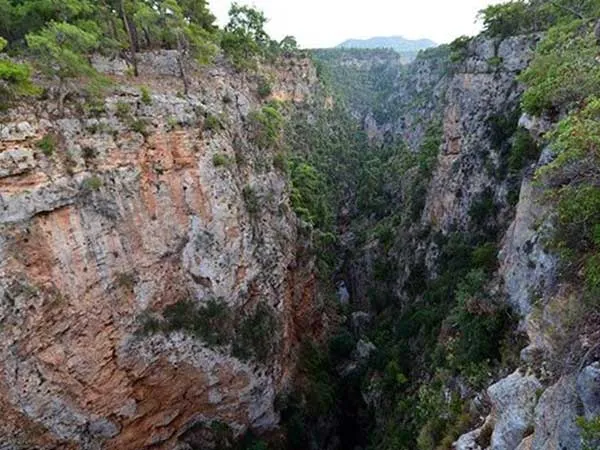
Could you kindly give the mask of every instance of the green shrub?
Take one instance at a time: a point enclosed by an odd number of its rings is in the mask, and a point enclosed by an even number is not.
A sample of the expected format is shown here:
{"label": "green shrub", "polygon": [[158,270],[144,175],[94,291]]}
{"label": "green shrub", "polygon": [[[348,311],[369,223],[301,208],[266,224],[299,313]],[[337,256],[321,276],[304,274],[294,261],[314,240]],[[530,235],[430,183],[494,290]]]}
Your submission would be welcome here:
{"label": "green shrub", "polygon": [[260,211],[260,205],[259,198],[254,188],[249,185],[246,185],[242,192],[246,207],[247,210],[250,215],[253,216],[257,215]]}
{"label": "green shrub", "polygon": [[492,57],[487,60],[488,65],[493,69],[496,70],[501,67],[504,61],[502,57],[496,56]]}
{"label": "green shrub", "polygon": [[305,221],[321,229],[328,229],[333,220],[333,212],[330,205],[328,195],[328,190],[323,177],[313,166],[304,162],[293,160],[291,163],[291,182],[292,186],[291,197],[292,207],[297,215]]}
{"label": "green shrub", "polygon": [[491,142],[496,150],[500,150],[507,146],[512,136],[517,132],[518,126],[518,122],[520,115],[520,111],[518,108],[505,114],[499,114],[491,116],[487,121],[487,125],[489,129]]}
{"label": "green shrub", "polygon": [[120,119],[124,119],[128,118],[131,113],[131,105],[127,103],[122,101],[118,101],[116,105],[116,116],[120,118]]}
{"label": "green shrub", "polygon": [[492,37],[506,37],[531,32],[534,28],[534,8],[529,6],[525,1],[517,0],[502,4],[494,5],[490,5],[480,12],[481,17],[483,21],[485,32]]}
{"label": "green shrub", "polygon": [[342,330],[341,332],[335,335],[330,339],[329,346],[329,353],[333,361],[339,361],[349,357],[354,349],[356,344],[354,337],[346,330]]}
{"label": "green shrub", "polygon": [[476,247],[473,251],[472,258],[474,267],[478,267],[489,272],[493,272],[497,268],[498,262],[497,256],[498,252],[498,249],[495,243],[489,242]]}
{"label": "green shrub", "polygon": [[189,332],[204,342],[209,346],[221,346],[226,345],[230,342],[231,338],[230,334],[232,317],[230,309],[224,302],[211,299],[204,305],[198,308],[195,302],[188,300],[180,301],[165,308],[163,315],[165,321],[162,328],[164,332],[169,332],[181,330]]}
{"label": "green shrub", "polygon": [[178,121],[175,117],[171,116],[170,115],[167,119],[166,127],[167,131],[171,131],[175,130],[178,126],[179,125]]}
{"label": "green shrub", "polygon": [[83,185],[84,189],[85,189],[89,191],[96,191],[100,189],[103,185],[104,183],[102,179],[98,176],[94,175],[84,180]]}
{"label": "green shrub", "polygon": [[598,417],[588,420],[584,417],[579,417],[576,422],[581,432],[581,437],[583,446],[581,450],[597,450],[600,445],[600,417]]}
{"label": "green shrub", "polygon": [[[595,169],[600,159],[599,150],[600,138],[600,99],[592,97],[581,111],[575,111],[562,120],[550,135],[552,148],[557,152],[556,158],[548,165],[538,170],[536,176],[540,179],[548,179],[557,204],[557,220],[555,230],[550,243],[553,249],[562,256],[563,276],[576,277],[583,275],[588,294],[595,295],[600,291],[600,265],[596,255],[600,248],[600,190]],[[588,174],[584,178],[578,174]]]}
{"label": "green shrub", "polygon": [[0,109],[5,109],[18,97],[24,95],[34,95],[40,92],[40,89],[34,86],[31,81],[31,69],[28,65],[24,64],[15,63],[7,59],[0,58]]}
{"label": "green shrub", "polygon": [[245,33],[239,32],[228,32],[226,31],[222,33],[221,42],[221,47],[228,58],[233,64],[236,69],[241,70],[248,70],[256,68],[256,59],[261,53],[261,46],[253,39]]}
{"label": "green shrub", "polygon": [[120,272],[116,277],[116,284],[120,287],[132,292],[136,284],[136,275],[131,272]]}
{"label": "green shrub", "polygon": [[139,133],[146,137],[150,134],[149,133],[147,128],[149,124],[147,120],[143,119],[137,119],[132,122],[130,126],[131,130],[137,133]]}
{"label": "green shrub", "polygon": [[336,399],[335,392],[335,383],[331,380],[330,369],[330,362],[325,353],[314,342],[304,342],[300,350],[299,359],[299,370],[302,375],[307,378],[309,382],[305,393],[306,397],[306,410],[309,416],[317,417],[326,415],[332,408],[335,404]]}
{"label": "green shrub", "polygon": [[288,166],[287,157],[285,153],[281,151],[275,154],[273,158],[273,167],[285,173],[288,171]]}
{"label": "green shrub", "polygon": [[486,222],[490,219],[496,218],[497,207],[494,200],[494,195],[491,189],[488,188],[482,192],[479,196],[471,205],[469,212],[469,216],[476,227],[480,229],[485,226]]}
{"label": "green shrub", "polygon": [[558,216],[557,227],[555,241],[556,247],[560,250],[583,252],[590,250],[594,247],[596,238],[596,228],[600,221],[600,187],[592,185],[582,185],[578,186],[567,186],[559,189]]}
{"label": "green shrub", "polygon": [[42,152],[45,156],[50,156],[54,153],[57,148],[59,144],[59,137],[55,134],[50,133],[45,135],[42,139],[37,142],[36,145]]}
{"label": "green shrub", "polygon": [[419,148],[417,163],[420,172],[420,176],[426,180],[430,179],[437,163],[439,151],[443,141],[443,131],[441,122],[437,121],[432,124],[427,128],[421,144]]}
{"label": "green shrub", "polygon": [[514,173],[520,172],[525,167],[539,158],[539,148],[535,141],[527,130],[523,128],[519,128],[514,135],[511,149],[509,154],[508,163],[509,170]]}
{"label": "green shrub", "polygon": [[271,84],[268,80],[263,78],[259,81],[257,91],[258,94],[261,99],[264,99],[270,96],[272,92],[272,88]]}
{"label": "green shrub", "polygon": [[227,155],[223,153],[218,153],[214,155],[212,160],[215,167],[229,166],[233,163],[232,162],[231,158]]}
{"label": "green shrub", "polygon": [[157,316],[152,314],[147,311],[143,311],[138,318],[138,323],[139,327],[136,334],[144,336],[154,334],[161,332],[163,326],[163,322]]}
{"label": "green shrub", "polygon": [[88,146],[86,146],[82,148],[82,157],[87,161],[96,158],[97,154],[96,150],[92,147]]}
{"label": "green shrub", "polygon": [[278,325],[276,317],[272,309],[266,303],[260,302],[252,313],[244,317],[236,329],[235,337],[232,349],[234,356],[244,360],[249,360],[253,359],[260,362],[266,362],[274,349],[276,344],[275,337],[277,335]]}
{"label": "green shrub", "polygon": [[252,132],[252,139],[257,146],[264,149],[274,147],[279,145],[284,122],[283,117],[279,111],[279,106],[275,103],[270,103],[267,105],[263,106],[261,110],[251,112],[248,117]]}
{"label": "green shrub", "polygon": [[450,60],[455,63],[461,62],[468,57],[468,48],[473,38],[466,36],[461,36],[450,43]]}
{"label": "green shrub", "polygon": [[596,62],[597,52],[596,40],[591,25],[585,25],[578,21],[574,21],[566,25],[553,27],[538,46],[534,59],[519,78],[528,86],[522,98],[522,106],[525,111],[534,115],[540,115],[544,112],[553,108],[560,108],[571,107],[587,97],[600,91],[600,65]]}
{"label": "green shrub", "polygon": [[584,271],[584,275],[587,289],[590,294],[597,296],[600,291],[600,255],[596,254],[592,254],[587,257],[585,262]]}
{"label": "green shrub", "polygon": [[452,350],[449,354],[452,358],[452,365],[460,370],[473,364],[481,363],[487,360],[498,360],[500,356],[500,348],[499,343],[510,328],[509,316],[504,308],[497,304],[493,300],[486,297],[484,288],[487,277],[483,270],[472,270],[467,276],[464,281],[460,283],[456,294],[457,304],[447,320],[457,330],[458,334],[456,342],[452,344]]}
{"label": "green shrub", "polygon": [[573,164],[577,164],[589,159],[592,165],[600,162],[600,97],[590,97],[585,107],[580,111],[573,112],[564,119],[559,122],[550,136],[552,147],[557,154],[555,159],[548,165],[540,169],[537,174],[538,177],[565,172],[567,167]]}
{"label": "green shrub", "polygon": [[[552,246],[561,255],[563,267],[563,276],[578,277],[581,272],[583,275],[588,295],[597,296],[600,291],[600,260],[597,255],[600,247],[600,188],[587,184],[579,186],[568,186],[558,190],[558,217],[556,229],[551,242]],[[583,265],[583,271],[578,270]]]}
{"label": "green shrub", "polygon": [[216,116],[212,114],[208,113],[205,117],[204,124],[204,129],[206,130],[213,131],[217,131],[223,129],[223,125],[220,119]]}
{"label": "green shrub", "polygon": [[140,87],[141,100],[143,104],[147,105],[151,105],[152,103],[152,97],[149,88],[145,86],[141,86],[143,87]]}
{"label": "green shrub", "polygon": [[106,111],[105,102],[104,104],[104,99],[100,99],[93,97],[86,102],[84,107],[88,116],[97,118],[102,116]]}
{"label": "green shrub", "polygon": [[276,336],[279,325],[274,311],[266,303],[260,302],[250,314],[246,314],[236,317],[236,313],[222,300],[209,299],[206,303],[200,306],[192,300],[182,300],[165,308],[162,321],[149,313],[144,314],[141,321],[140,333],[145,334],[161,332],[166,333],[177,331],[185,331],[203,342],[210,347],[221,347],[230,346],[232,355],[241,359],[265,362],[277,346]]}

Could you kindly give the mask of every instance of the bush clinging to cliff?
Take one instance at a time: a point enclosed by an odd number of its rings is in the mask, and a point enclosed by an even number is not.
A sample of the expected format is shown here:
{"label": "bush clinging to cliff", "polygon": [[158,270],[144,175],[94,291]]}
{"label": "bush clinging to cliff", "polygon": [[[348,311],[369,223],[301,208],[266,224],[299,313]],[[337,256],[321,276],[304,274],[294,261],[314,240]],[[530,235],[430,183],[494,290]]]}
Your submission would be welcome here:
{"label": "bush clinging to cliff", "polygon": [[145,334],[151,334],[159,332],[168,333],[179,331],[185,331],[203,342],[209,347],[230,347],[233,355],[243,360],[254,360],[260,362],[266,362],[278,343],[275,339],[278,327],[277,319],[272,309],[266,304],[260,301],[250,313],[233,309],[220,299],[209,299],[206,303],[199,305],[191,300],[181,300],[165,308],[160,319],[156,315],[146,314],[141,318],[140,333]]}
{"label": "bush clinging to cliff", "polygon": [[523,96],[522,103],[523,109],[530,114],[539,115],[553,108],[571,108],[580,101],[600,90],[600,66],[596,61],[598,50],[591,24],[576,20],[564,25],[558,26],[551,29],[539,45],[534,58],[527,70],[519,78],[527,85],[527,89]]}

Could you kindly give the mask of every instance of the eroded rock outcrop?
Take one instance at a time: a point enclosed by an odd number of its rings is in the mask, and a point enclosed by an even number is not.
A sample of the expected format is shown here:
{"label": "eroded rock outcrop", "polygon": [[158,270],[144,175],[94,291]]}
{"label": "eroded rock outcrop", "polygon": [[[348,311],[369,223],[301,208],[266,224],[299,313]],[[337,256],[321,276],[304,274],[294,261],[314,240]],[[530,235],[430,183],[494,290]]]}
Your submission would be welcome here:
{"label": "eroded rock outcrop", "polygon": [[468,55],[450,81],[446,96],[443,124],[444,130],[444,142],[438,161],[438,166],[428,193],[424,220],[445,232],[453,229],[466,230],[469,223],[469,211],[472,204],[487,190],[498,204],[506,203],[507,187],[500,181],[502,169],[499,164],[499,146],[497,136],[502,131],[497,123],[515,111],[518,105],[523,88],[516,81],[516,75],[527,66],[532,57],[537,38],[530,36],[518,36],[499,41],[477,36],[468,46]]}
{"label": "eroded rock outcrop", "polygon": [[[253,145],[247,115],[262,105],[256,93],[257,80],[230,70],[225,64],[195,70],[190,95],[182,97],[169,51],[140,57],[140,81],[124,77],[125,65],[119,61],[96,61],[97,67],[114,77],[115,92],[93,104],[73,98],[64,117],[55,117],[52,103],[23,104],[10,112],[0,125],[0,349],[0,434],[3,448],[172,448],[194,437],[193,430],[219,420],[238,432],[248,428],[269,429],[278,423],[273,401],[293,373],[299,332],[318,333],[320,317],[317,309],[311,263],[291,209],[284,174],[273,167],[274,152]],[[234,357],[227,346],[210,346],[183,330],[166,333],[142,333],[145,319],[184,299],[200,305],[217,298],[239,318],[250,315],[260,303],[271,311],[276,320],[267,361]],[[285,60],[276,67],[263,69],[274,79],[273,97],[298,102],[305,100],[315,81],[314,68],[305,60]],[[148,87],[152,99],[142,101],[138,83]],[[44,137],[51,143],[45,146],[38,144]]]}

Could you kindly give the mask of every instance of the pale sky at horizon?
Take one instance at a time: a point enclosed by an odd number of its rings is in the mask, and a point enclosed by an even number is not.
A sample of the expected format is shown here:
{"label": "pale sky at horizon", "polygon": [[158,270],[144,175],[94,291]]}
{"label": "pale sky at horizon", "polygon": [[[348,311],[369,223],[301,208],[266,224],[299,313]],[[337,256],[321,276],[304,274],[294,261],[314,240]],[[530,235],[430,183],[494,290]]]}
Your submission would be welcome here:
{"label": "pale sky at horizon", "polygon": [[[390,36],[399,35],[410,39],[429,38],[438,43],[447,43],[460,36],[477,34],[482,27],[476,20],[478,11],[490,4],[502,3],[507,0],[368,0],[367,2],[359,0],[237,0],[241,4],[249,4],[262,10],[269,20],[267,30],[272,37],[279,40],[288,35],[294,35],[302,48],[332,47],[349,38],[357,38],[362,39],[377,36]],[[217,17],[220,25],[227,23],[227,13],[233,0],[209,0],[211,10]]]}

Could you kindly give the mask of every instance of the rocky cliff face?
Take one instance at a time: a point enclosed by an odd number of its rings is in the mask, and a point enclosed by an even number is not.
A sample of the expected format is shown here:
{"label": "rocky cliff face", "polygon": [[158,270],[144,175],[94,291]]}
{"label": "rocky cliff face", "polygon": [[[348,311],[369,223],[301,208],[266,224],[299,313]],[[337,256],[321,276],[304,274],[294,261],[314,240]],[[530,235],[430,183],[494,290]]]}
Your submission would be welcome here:
{"label": "rocky cliff face", "polygon": [[[307,240],[299,235],[284,174],[273,166],[274,151],[253,144],[248,115],[262,106],[256,91],[259,79],[236,73],[225,64],[195,69],[190,96],[179,95],[173,53],[144,54],[139,62],[143,80],[127,78],[124,63],[97,59],[96,67],[112,76],[116,86],[111,94],[92,103],[79,98],[70,99],[65,117],[57,118],[51,102],[24,104],[9,112],[0,125],[0,350],[0,432],[2,449],[49,448],[169,448],[204,445],[210,447],[210,424],[224,423],[237,434],[248,428],[267,430],[279,423],[273,400],[289,381],[295,365],[295,351],[300,333],[318,333],[320,320],[310,256],[306,253]],[[229,311],[232,326],[239,327],[260,308],[273,316],[266,358],[257,358],[253,352],[234,352],[231,341],[210,345],[185,329],[153,332],[152,327],[168,307],[188,300],[198,308],[214,300]],[[307,99],[316,80],[313,66],[306,60],[289,59],[262,70],[272,79],[274,98],[300,103]],[[141,94],[139,84],[147,85],[150,96]]]}
{"label": "rocky cliff face", "polygon": [[[538,36],[523,36],[494,41],[478,38],[469,44],[469,55],[449,83],[444,116],[444,142],[437,169],[429,190],[423,221],[445,232],[470,229],[473,214],[471,209],[483,194],[490,196],[497,208],[495,225],[502,235],[497,285],[505,301],[520,318],[520,327],[527,335],[529,343],[522,351],[520,369],[490,386],[485,393],[491,404],[490,413],[476,430],[462,436],[453,446],[458,450],[523,450],[582,449],[581,430],[575,422],[578,417],[593,418],[589,411],[598,408],[597,363],[589,365],[595,357],[592,339],[583,328],[569,341],[569,317],[573,317],[574,288],[557,284],[557,257],[547,249],[546,242],[551,233],[554,213],[541,185],[533,181],[534,171],[552,161],[552,150],[546,147],[537,163],[525,169],[522,181],[518,187],[518,200],[513,209],[508,198],[511,180],[501,173],[502,148],[496,142],[498,118],[515,116],[522,90],[515,77],[529,64]],[[522,116],[518,124],[538,139],[549,127],[548,121]],[[558,347],[569,344],[568,349]]]}
{"label": "rocky cliff face", "polygon": [[444,102],[443,124],[444,140],[435,175],[429,190],[424,220],[445,232],[455,229],[468,230],[470,206],[488,189],[496,203],[506,205],[507,186],[503,179],[501,163],[501,136],[497,137],[503,130],[495,123],[516,112],[523,89],[516,81],[516,75],[527,67],[538,39],[530,36],[508,38],[500,41],[483,38],[475,38],[467,48],[467,57],[460,63],[450,81]]}

